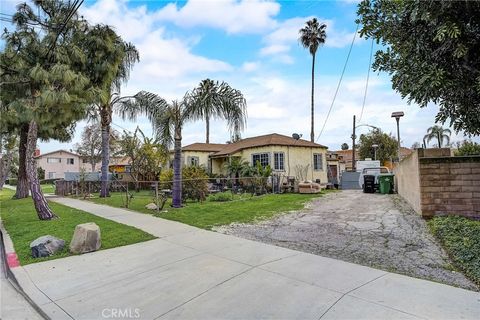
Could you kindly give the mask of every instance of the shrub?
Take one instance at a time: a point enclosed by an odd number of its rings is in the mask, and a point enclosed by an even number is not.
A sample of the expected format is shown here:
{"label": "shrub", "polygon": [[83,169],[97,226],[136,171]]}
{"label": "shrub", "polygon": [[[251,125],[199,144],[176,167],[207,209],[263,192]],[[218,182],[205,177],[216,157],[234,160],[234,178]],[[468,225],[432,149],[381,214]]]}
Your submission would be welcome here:
{"label": "shrub", "polygon": [[446,217],[436,217],[430,220],[428,224],[435,236],[439,239],[446,250],[453,260],[454,264],[460,269],[464,271],[465,275],[480,286],[480,221],[470,220],[466,218],[457,216],[448,216]]}
{"label": "shrub", "polygon": [[208,197],[208,201],[219,202],[226,202],[231,201],[233,200],[233,196],[231,192],[222,192],[214,194],[213,194]]}
{"label": "shrub", "polygon": [[458,144],[458,148],[455,152],[455,156],[463,156],[476,155],[480,155],[480,144],[470,141],[466,140],[461,143]]}
{"label": "shrub", "polygon": [[182,173],[183,184],[182,187],[182,192],[185,199],[190,199],[198,201],[204,201],[208,193],[208,175],[203,167],[195,166],[188,166],[183,168]]}
{"label": "shrub", "polygon": [[10,178],[8,184],[12,186],[16,186],[17,184],[18,179],[14,178]]}
{"label": "shrub", "polygon": [[[182,168],[182,177],[183,181],[182,188],[182,192],[183,200],[189,199],[199,201],[204,201],[208,193],[208,176],[205,169],[203,167],[195,166],[187,166]],[[162,189],[173,189],[173,170],[171,169],[162,170],[159,178],[160,180],[160,185]]]}

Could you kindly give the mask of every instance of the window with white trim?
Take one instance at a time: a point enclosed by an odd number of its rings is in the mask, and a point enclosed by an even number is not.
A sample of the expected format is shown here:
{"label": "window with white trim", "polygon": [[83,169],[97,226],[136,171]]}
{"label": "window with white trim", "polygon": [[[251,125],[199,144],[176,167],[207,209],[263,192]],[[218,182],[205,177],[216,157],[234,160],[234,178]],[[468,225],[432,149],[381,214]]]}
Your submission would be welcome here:
{"label": "window with white trim", "polygon": [[67,158],[67,164],[72,165],[74,164],[74,158]]}
{"label": "window with white trim", "polygon": [[274,170],[278,170],[281,171],[285,170],[284,163],[284,153],[282,152],[274,152]]}
{"label": "window with white trim", "polygon": [[318,153],[314,153],[313,156],[313,162],[314,170],[319,171],[323,170],[323,155]]}
{"label": "window with white trim", "polygon": [[190,156],[188,157],[187,158],[187,165],[192,166],[199,166],[199,157],[194,156]]}
{"label": "window with white trim", "polygon": [[53,158],[47,157],[47,163],[61,163],[61,158]]}
{"label": "window with white trim", "polygon": [[259,163],[260,161],[260,165],[265,168],[267,166],[270,164],[269,157],[269,153],[261,153],[257,154],[253,154],[252,157],[252,163],[255,167],[258,161]]}

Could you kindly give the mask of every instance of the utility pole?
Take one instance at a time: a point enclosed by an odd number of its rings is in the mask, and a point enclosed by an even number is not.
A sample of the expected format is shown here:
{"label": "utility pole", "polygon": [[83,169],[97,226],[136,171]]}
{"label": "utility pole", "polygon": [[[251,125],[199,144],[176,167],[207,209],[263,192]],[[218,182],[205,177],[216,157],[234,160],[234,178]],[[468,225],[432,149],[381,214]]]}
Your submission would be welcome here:
{"label": "utility pole", "polygon": [[355,155],[356,149],[355,142],[356,138],[355,134],[356,124],[356,117],[354,114],[353,119],[353,126],[352,143],[352,171],[354,171],[355,173],[356,169]]}

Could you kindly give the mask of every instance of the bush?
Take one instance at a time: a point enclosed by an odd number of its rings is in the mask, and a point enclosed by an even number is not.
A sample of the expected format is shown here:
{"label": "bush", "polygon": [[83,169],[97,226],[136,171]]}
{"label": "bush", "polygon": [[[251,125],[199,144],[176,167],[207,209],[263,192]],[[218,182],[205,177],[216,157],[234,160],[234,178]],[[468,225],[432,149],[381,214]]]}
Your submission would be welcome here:
{"label": "bush", "polygon": [[458,148],[456,152],[455,150],[455,156],[463,156],[476,155],[480,155],[480,144],[470,141],[466,140],[464,141],[458,145]]}
{"label": "bush", "polygon": [[233,196],[231,192],[222,192],[214,194],[213,194],[208,197],[208,201],[219,202],[226,202],[231,201],[233,200]]}
{"label": "bush", "polygon": [[480,285],[480,221],[470,220],[466,218],[457,216],[449,216],[447,217],[435,217],[428,222],[429,227],[434,234],[440,241],[452,259],[455,265],[460,269],[464,271],[465,275],[478,285]]}
{"label": "bush", "polygon": [[8,182],[8,184],[12,186],[16,186],[18,181],[18,179],[14,178],[10,178]]}
{"label": "bush", "polygon": [[182,189],[183,195],[185,200],[190,199],[198,201],[204,201],[208,193],[208,175],[203,167],[193,166],[188,166],[183,168],[182,173],[183,184]]}
{"label": "bush", "polygon": [[56,178],[52,178],[54,179],[45,179],[40,181],[40,184],[55,184],[55,181],[60,179]]}
{"label": "bush", "polygon": [[[208,193],[208,175],[203,167],[193,166],[187,166],[182,168],[182,177],[183,181],[182,188],[182,192],[183,200],[189,199],[199,201],[204,201]],[[173,170],[171,169],[162,170],[159,178],[160,180],[160,185],[162,189],[173,189]]]}

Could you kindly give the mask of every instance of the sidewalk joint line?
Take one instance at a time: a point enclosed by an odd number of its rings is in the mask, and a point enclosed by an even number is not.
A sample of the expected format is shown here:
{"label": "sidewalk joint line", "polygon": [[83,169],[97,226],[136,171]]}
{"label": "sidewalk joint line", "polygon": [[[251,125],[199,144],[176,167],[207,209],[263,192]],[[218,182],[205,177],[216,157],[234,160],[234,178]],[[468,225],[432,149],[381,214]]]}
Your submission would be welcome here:
{"label": "sidewalk joint line", "polygon": [[385,273],[371,280],[367,281],[367,282],[356,287],[343,294],[318,318],[319,320],[323,318],[323,316],[329,312],[331,308],[332,308],[342,299],[347,295],[352,292],[362,287],[383,277],[389,273]]}

